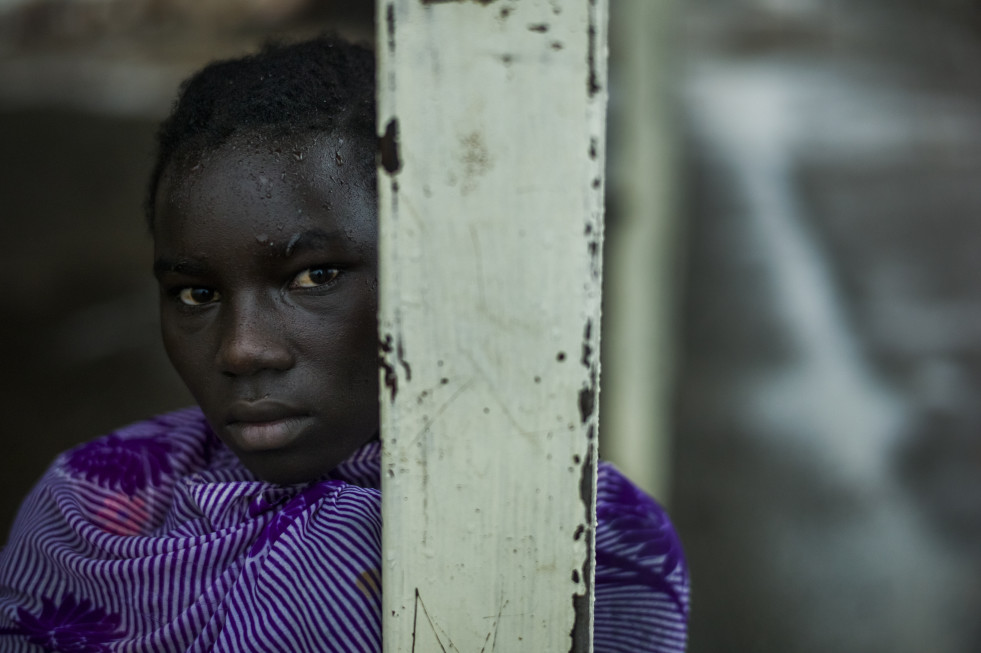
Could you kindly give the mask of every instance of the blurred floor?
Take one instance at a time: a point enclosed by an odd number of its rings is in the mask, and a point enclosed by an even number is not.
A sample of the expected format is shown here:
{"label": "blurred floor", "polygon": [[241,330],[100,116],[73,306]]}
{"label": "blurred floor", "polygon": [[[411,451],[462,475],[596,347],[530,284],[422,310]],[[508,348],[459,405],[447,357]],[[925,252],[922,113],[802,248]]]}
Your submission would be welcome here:
{"label": "blurred floor", "polygon": [[978,404],[981,286],[975,252],[981,242],[981,197],[975,180],[981,172],[981,99],[976,71],[981,62],[981,38],[971,27],[929,8],[810,2],[743,3],[744,13],[719,14],[719,3],[704,2],[689,12],[684,104],[690,135],[690,239],[685,336],[677,425],[674,514],[689,552],[694,580],[693,652],[960,652],[981,650],[978,536],[981,531],[981,448]]}

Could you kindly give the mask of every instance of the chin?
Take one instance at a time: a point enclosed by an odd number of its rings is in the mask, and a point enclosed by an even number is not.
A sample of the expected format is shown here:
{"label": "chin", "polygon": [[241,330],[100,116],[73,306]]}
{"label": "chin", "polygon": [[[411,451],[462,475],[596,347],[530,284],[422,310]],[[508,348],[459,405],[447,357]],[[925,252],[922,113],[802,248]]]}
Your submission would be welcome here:
{"label": "chin", "polygon": [[316,468],[311,468],[308,456],[302,460],[289,460],[287,455],[271,454],[267,452],[258,457],[266,460],[256,460],[257,456],[238,456],[243,464],[256,476],[263,481],[281,485],[292,485],[309,483],[322,477],[337,465],[326,465]]}

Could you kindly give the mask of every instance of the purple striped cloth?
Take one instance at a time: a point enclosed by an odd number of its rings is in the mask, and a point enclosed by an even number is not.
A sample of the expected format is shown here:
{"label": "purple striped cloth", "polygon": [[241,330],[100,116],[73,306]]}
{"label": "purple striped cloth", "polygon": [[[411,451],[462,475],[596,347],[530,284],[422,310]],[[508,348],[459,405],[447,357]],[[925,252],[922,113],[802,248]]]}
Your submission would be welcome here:
{"label": "purple striped cloth", "polygon": [[[343,651],[372,652],[381,651],[379,443],[366,444],[325,479],[307,485],[283,486],[257,481],[213,435],[196,407],[137,423],[61,455],[24,502],[0,561],[0,652],[262,652]],[[595,619],[595,651],[684,651],[688,612],[688,574],[678,539],[661,508],[608,464],[599,465]]]}

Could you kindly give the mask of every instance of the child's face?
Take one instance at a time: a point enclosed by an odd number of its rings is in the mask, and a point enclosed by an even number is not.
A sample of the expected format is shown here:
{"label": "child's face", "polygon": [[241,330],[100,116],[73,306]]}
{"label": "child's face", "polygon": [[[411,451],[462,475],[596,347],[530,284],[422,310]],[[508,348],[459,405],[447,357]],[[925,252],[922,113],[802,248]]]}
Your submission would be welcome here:
{"label": "child's face", "polygon": [[370,180],[358,179],[353,166],[341,163],[363,154],[355,142],[334,137],[314,140],[239,138],[199,158],[169,165],[159,190],[154,230],[155,270],[161,289],[161,320],[164,343],[171,360],[218,435],[254,474],[277,483],[305,482],[326,473],[377,433],[377,245],[376,204]]}

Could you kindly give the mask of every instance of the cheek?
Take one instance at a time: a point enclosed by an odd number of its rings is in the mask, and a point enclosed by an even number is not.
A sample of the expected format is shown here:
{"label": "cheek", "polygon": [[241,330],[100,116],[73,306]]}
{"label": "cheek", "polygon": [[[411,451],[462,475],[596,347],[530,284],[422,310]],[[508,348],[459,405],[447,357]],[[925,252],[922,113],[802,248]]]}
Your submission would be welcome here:
{"label": "cheek", "polygon": [[195,392],[195,380],[200,374],[199,370],[202,363],[208,360],[205,342],[200,332],[190,332],[177,326],[174,320],[168,319],[166,315],[161,315],[161,334],[164,347],[170,361],[175,370],[192,392]]}
{"label": "cheek", "polygon": [[319,319],[313,332],[304,337],[311,344],[321,373],[330,377],[339,378],[360,388],[377,383],[377,316],[374,302],[359,302],[357,306],[345,312],[343,316],[334,316],[329,319]]}

